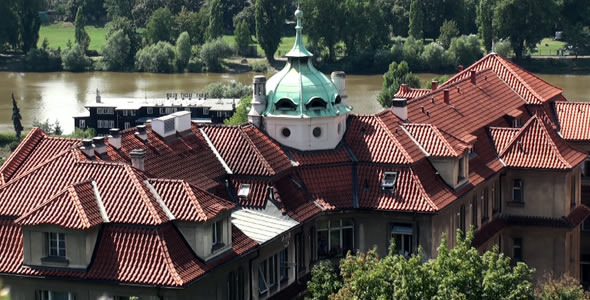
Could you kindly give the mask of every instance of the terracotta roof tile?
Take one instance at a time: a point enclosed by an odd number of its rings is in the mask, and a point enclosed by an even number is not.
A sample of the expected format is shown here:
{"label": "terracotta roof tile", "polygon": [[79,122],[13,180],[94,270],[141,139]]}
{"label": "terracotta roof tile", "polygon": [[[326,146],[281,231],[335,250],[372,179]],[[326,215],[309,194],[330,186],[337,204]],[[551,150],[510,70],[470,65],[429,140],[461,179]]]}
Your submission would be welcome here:
{"label": "terracotta roof tile", "polygon": [[590,140],[590,103],[584,102],[555,102],[555,111],[560,127],[560,132],[564,139],[572,141],[586,141]]}
{"label": "terracotta roof tile", "polygon": [[305,185],[300,178],[294,174],[294,175],[285,176],[275,183],[275,190],[278,195],[274,197],[281,203],[289,216],[299,222],[302,222],[322,211],[321,210],[317,203],[313,203],[311,195],[307,194]]}
{"label": "terracotta roof tile", "polygon": [[264,134],[257,128],[251,125],[241,126],[209,126],[203,125],[202,128],[209,138],[223,159],[234,174],[239,174],[257,176],[272,176],[286,170],[292,166],[288,157],[277,143]]}
{"label": "terracotta roof tile", "polygon": [[431,92],[433,90],[428,89],[408,88],[407,87],[407,91],[404,91],[401,87],[400,90],[393,96],[396,98],[414,99],[425,95]]}
{"label": "terracotta roof tile", "polygon": [[[242,178],[235,178],[231,180],[240,206],[261,208],[265,207],[269,194],[269,189],[271,185],[270,181],[262,179]],[[239,197],[238,195],[240,188],[243,184],[249,184],[250,188],[249,193],[247,197]]]}
{"label": "terracotta roof tile", "polygon": [[330,167],[303,168],[297,171],[314,199],[321,200],[338,209],[349,208],[354,208],[353,197],[353,177],[352,166],[334,166]]}
{"label": "terracotta roof tile", "polygon": [[409,133],[429,155],[436,157],[458,157],[459,155],[435,126],[431,124],[419,124],[411,123],[403,126]]}
{"label": "terracotta roof tile", "polygon": [[232,203],[200,189],[181,180],[161,179],[148,179],[149,182],[175,218],[177,220],[192,222],[204,222],[217,216],[221,211],[234,209],[235,205]]}
{"label": "terracotta roof tile", "polygon": [[86,181],[76,184],[70,185],[62,192],[58,194],[26,214],[17,219],[15,222],[20,225],[26,225],[31,226],[43,224],[51,224],[66,228],[79,229],[88,229],[104,222],[101,212],[99,201],[94,192],[94,188],[91,181]]}
{"label": "terracotta roof tile", "polygon": [[319,165],[337,163],[348,163],[352,162],[351,158],[345,146],[341,144],[332,150],[310,151],[300,151],[290,148],[288,152],[300,166],[304,166]]}
{"label": "terracotta roof tile", "polygon": [[541,104],[561,94],[562,90],[553,86],[540,78],[525,70],[508,60],[497,54],[489,54],[478,61],[461,72],[457,74],[441,85],[440,90],[459,81],[470,77],[470,70],[481,71],[491,69],[519,95],[525,100],[527,104]]}
{"label": "terracotta roof tile", "polygon": [[518,132],[511,128],[489,128],[499,156],[507,166],[521,168],[560,169],[571,169],[586,159],[587,155],[569,146],[563,139],[559,137],[555,131],[538,116],[533,116]]}

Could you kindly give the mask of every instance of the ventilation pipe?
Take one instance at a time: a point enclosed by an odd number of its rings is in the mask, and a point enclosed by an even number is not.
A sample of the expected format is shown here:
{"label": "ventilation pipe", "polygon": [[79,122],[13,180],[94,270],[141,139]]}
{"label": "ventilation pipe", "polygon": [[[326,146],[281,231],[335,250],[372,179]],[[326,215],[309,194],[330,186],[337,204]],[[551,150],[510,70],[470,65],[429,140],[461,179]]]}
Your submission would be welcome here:
{"label": "ventilation pipe", "polygon": [[130,153],[131,163],[132,161],[132,166],[137,169],[144,171],[145,169],[145,161],[146,151],[143,149],[133,149]]}
{"label": "ventilation pipe", "polygon": [[110,134],[108,138],[108,141],[110,145],[119,150],[121,147],[121,141],[120,130],[117,128],[113,128],[109,130]]}
{"label": "ventilation pipe", "polygon": [[94,145],[94,149],[97,154],[100,155],[105,154],[106,152],[106,148],[105,141],[104,137],[94,137],[92,140]]}
{"label": "ventilation pipe", "polygon": [[139,125],[136,127],[137,131],[135,134],[135,136],[139,138],[139,139],[143,141],[147,141],[147,134],[145,125]]}
{"label": "ventilation pipe", "polygon": [[394,98],[392,101],[392,112],[399,118],[404,121],[407,121],[408,119],[407,99],[403,98]]}
{"label": "ventilation pipe", "polygon": [[448,105],[450,104],[450,90],[448,89],[444,89],[443,94],[444,92],[444,103]]}
{"label": "ventilation pipe", "polygon": [[474,86],[475,85],[477,84],[476,74],[476,71],[475,70],[471,70],[470,72],[470,76],[471,82]]}
{"label": "ventilation pipe", "polygon": [[433,80],[431,84],[431,87],[433,88],[431,88],[433,91],[437,89],[438,87],[438,81],[434,80]]}
{"label": "ventilation pipe", "polygon": [[82,146],[80,149],[87,157],[92,158],[94,157],[94,148],[91,139],[84,139],[82,142]]}

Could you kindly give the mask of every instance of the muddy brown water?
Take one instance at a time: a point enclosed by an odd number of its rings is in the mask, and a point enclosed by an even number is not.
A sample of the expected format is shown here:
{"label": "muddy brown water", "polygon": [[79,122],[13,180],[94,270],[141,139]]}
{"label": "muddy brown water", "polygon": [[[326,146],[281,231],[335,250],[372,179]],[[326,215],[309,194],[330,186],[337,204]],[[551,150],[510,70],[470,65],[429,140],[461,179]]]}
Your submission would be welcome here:
{"label": "muddy brown water", "polygon": [[[14,92],[19,104],[23,125],[27,128],[31,127],[33,119],[54,121],[58,120],[65,133],[73,131],[73,116],[85,112],[84,104],[94,101],[96,88],[100,90],[103,97],[134,97],[145,98],[164,97],[167,92],[199,92],[208,84],[214,82],[229,82],[234,80],[247,84],[251,84],[254,73],[232,74],[163,74],[102,72],[86,73],[71,73],[66,72],[42,73],[0,72],[0,132],[13,132],[11,118],[12,108],[10,94]],[[383,80],[381,75],[362,76],[358,75],[348,75],[346,81],[349,105],[354,107],[353,113],[366,114],[378,112],[382,109],[376,101],[376,97],[381,88]],[[546,81],[563,89],[566,97],[570,100],[590,101],[590,75],[554,75],[538,74]],[[423,82],[430,81],[436,74],[423,73],[418,75]]]}

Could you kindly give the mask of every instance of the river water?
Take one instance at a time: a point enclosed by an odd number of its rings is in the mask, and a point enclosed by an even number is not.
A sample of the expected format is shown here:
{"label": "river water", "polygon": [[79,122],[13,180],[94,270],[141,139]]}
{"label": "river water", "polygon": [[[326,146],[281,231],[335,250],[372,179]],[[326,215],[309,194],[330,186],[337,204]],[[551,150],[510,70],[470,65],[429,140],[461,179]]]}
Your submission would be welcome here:
{"label": "river water", "polygon": [[[70,73],[66,72],[48,73],[34,73],[0,72],[0,132],[13,132],[11,117],[12,109],[10,94],[14,93],[19,105],[25,128],[30,128],[34,119],[43,120],[48,119],[52,122],[58,120],[65,133],[71,132],[74,126],[72,116],[83,113],[85,104],[95,100],[95,90],[99,89],[103,97],[137,97],[160,98],[169,92],[199,92],[208,84],[214,82],[229,82],[234,80],[247,84],[251,84],[254,73],[232,74],[167,74],[99,72],[89,73]],[[376,101],[376,97],[382,86],[383,79],[381,75],[362,76],[358,75],[347,75],[346,82],[349,104],[354,107],[353,113],[364,114],[376,113],[382,109]],[[537,74],[543,79],[564,90],[564,94],[569,100],[590,101],[590,75],[555,75]],[[418,74],[423,83],[429,81],[437,74]]]}

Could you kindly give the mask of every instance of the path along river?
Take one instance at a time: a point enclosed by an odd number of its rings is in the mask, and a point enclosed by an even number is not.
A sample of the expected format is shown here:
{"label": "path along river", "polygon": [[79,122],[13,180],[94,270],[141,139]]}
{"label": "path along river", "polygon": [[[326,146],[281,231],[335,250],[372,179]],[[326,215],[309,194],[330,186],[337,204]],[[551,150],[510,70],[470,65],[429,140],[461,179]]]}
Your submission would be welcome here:
{"label": "path along river", "polygon": [[[169,92],[199,92],[208,84],[214,82],[229,82],[234,80],[247,84],[251,84],[254,73],[232,74],[165,74],[100,72],[88,73],[70,73],[66,72],[50,73],[34,73],[0,72],[0,132],[13,132],[11,117],[12,109],[10,94],[14,93],[20,108],[23,124],[27,128],[31,127],[33,119],[43,120],[48,119],[52,122],[58,120],[65,133],[73,131],[73,116],[83,113],[85,104],[95,100],[95,90],[99,89],[103,97],[137,97],[160,98]],[[349,96],[348,103],[354,107],[354,113],[364,114],[375,113],[382,109],[376,101],[376,97],[382,86],[383,79],[381,75],[363,76],[350,74],[346,79],[347,92]],[[553,75],[537,74],[543,79],[564,90],[564,94],[569,100],[590,101],[590,75]],[[430,81],[436,74],[418,74],[422,82]]]}

